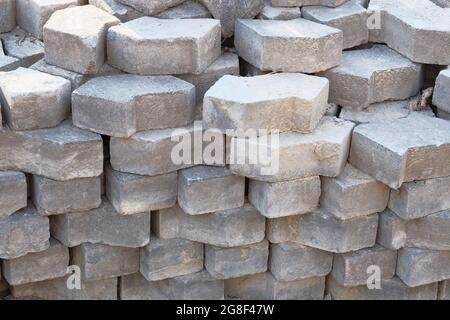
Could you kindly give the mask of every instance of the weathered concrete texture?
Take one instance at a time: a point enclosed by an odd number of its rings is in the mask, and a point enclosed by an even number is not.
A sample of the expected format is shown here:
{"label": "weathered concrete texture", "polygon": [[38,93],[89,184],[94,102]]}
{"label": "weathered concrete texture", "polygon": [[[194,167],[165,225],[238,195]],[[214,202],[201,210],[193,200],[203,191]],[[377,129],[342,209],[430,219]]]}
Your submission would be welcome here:
{"label": "weathered concrete texture", "polygon": [[247,275],[262,273],[267,271],[268,266],[269,248],[269,244],[267,240],[265,240],[259,243],[233,248],[226,248],[208,245],[205,246],[205,267],[212,277],[218,279],[224,279],[235,278]]}
{"label": "weathered concrete texture", "polygon": [[233,209],[202,215],[193,216],[185,213],[178,206],[168,209],[161,210],[155,213],[152,229],[158,237],[163,239],[182,238],[207,244],[224,247],[237,247],[260,242],[264,239],[265,233],[265,220],[253,206],[246,204],[241,208]]}
{"label": "weathered concrete texture", "polygon": [[[445,280],[439,283],[438,291],[438,295],[437,299],[440,300],[450,300],[450,288],[449,283],[450,285],[450,280]],[[450,3],[449,4],[450,6]]]}
{"label": "weathered concrete texture", "polygon": [[332,253],[305,246],[292,242],[283,242],[285,243],[273,244],[270,245],[270,251],[269,270],[277,280],[284,281],[291,281],[315,277],[320,277],[328,275],[332,269],[333,255]]}
{"label": "weathered concrete texture", "polygon": [[[410,0],[401,0],[395,1],[383,0],[370,1],[369,10],[380,16],[381,24],[381,30],[377,32],[378,36],[373,39],[385,43],[392,48],[412,60],[419,63],[447,65],[450,64],[450,11],[439,7],[428,0],[415,0],[412,4]],[[441,48],[441,50],[431,50],[437,47]]]}
{"label": "weathered concrete texture", "polygon": [[383,123],[371,123],[357,126],[353,133],[352,144],[350,151],[349,162],[357,168],[394,189],[398,189],[404,182],[428,179],[450,175],[450,167],[447,160],[450,155],[450,122],[414,113],[408,117]]}
{"label": "weathered concrete texture", "polygon": [[187,0],[155,0],[151,1],[139,0],[117,0],[123,4],[129,6],[147,15],[154,15],[161,12],[166,10],[172,7],[174,7],[182,3]]}
{"label": "weathered concrete texture", "polygon": [[245,159],[231,157],[230,169],[233,173],[246,176],[253,179],[262,181],[275,182],[297,179],[319,175],[333,177],[338,176],[343,170],[348,156],[351,134],[354,124],[350,122],[330,117],[323,117],[316,130],[308,134],[291,132],[281,133],[278,142],[275,137],[266,136],[248,139],[240,138],[232,138],[231,152],[235,150],[255,150],[264,155],[264,159],[255,158],[255,154],[245,155]]}
{"label": "weathered concrete texture", "polygon": [[0,219],[7,217],[19,210],[25,208],[27,205],[27,183],[25,175],[21,172],[9,171],[0,171]]}
{"label": "weathered concrete texture", "polygon": [[120,20],[100,9],[91,5],[86,6],[72,7],[55,12],[47,22],[44,27],[45,59],[47,63],[66,69],[83,74],[94,74],[99,71],[106,59],[106,34],[109,28],[120,23]]}
{"label": "weathered concrete texture", "polygon": [[129,6],[123,4],[116,0],[89,0],[89,4],[101,9],[117,18],[122,22],[126,22],[132,20],[142,17],[144,14]]}
{"label": "weathered concrete texture", "polygon": [[143,17],[111,28],[108,32],[107,40],[108,63],[115,67],[128,73],[139,74],[200,74],[221,55],[220,23],[213,19],[160,19],[149,17]]}
{"label": "weathered concrete texture", "polygon": [[8,217],[0,219],[0,259],[12,259],[21,257],[29,253],[39,252],[47,249],[50,245],[49,241],[50,237],[49,228],[49,222],[48,218],[39,216],[35,208],[31,206]]}
{"label": "weathered concrete texture", "polygon": [[34,298],[50,300],[117,300],[117,287],[118,279],[116,278],[94,281],[81,281],[81,290],[73,289],[75,290],[68,289],[67,283],[74,283],[70,276],[15,286],[11,286],[11,292],[13,297],[18,298],[34,297]]}
{"label": "weathered concrete texture", "polygon": [[388,209],[379,215],[379,222],[377,238],[377,243],[381,244],[385,248],[393,250],[397,250],[405,246],[407,236],[406,231],[406,225],[405,221],[401,219],[394,213]]}
{"label": "weathered concrete texture", "polygon": [[430,214],[445,210],[450,209],[450,177],[442,177],[433,179],[404,183],[400,189],[391,191],[389,203],[389,208],[402,218],[408,220],[420,218]]}
{"label": "weathered concrete texture", "polygon": [[178,204],[187,214],[194,215],[198,215],[218,211],[242,207],[244,205],[245,189],[245,178],[240,176],[234,175],[227,169],[222,167],[202,166],[198,166],[180,171],[178,181]]}
{"label": "weathered concrete texture", "polygon": [[274,20],[289,20],[299,18],[302,16],[301,12],[299,7],[276,7],[272,6],[270,0],[264,0],[264,7],[262,11],[258,16],[259,19]]}
{"label": "weathered concrete texture", "polygon": [[0,158],[0,169],[24,171],[56,180],[67,180],[79,178],[99,176],[103,170],[103,161],[102,140],[100,135],[80,130],[72,126],[70,119],[55,128],[13,132],[9,130],[0,131],[0,154],[5,155]]}
{"label": "weathered concrete texture", "polygon": [[[401,100],[397,101],[387,101],[379,103],[372,104],[364,110],[356,110],[348,108],[342,108],[339,117],[340,118],[354,122],[358,124],[370,123],[375,122],[384,122],[392,120],[404,118],[412,114],[415,111],[411,111],[409,105],[409,100]],[[417,112],[418,113],[432,117],[436,117],[430,107],[425,109]]]}
{"label": "weathered concrete texture", "polygon": [[32,175],[32,185],[31,198],[38,211],[42,215],[52,215],[69,213],[74,212],[85,211],[99,207],[101,203],[101,177],[83,178],[64,181],[58,181],[45,178],[41,176]]}
{"label": "weathered concrete texture", "polygon": [[69,247],[74,247],[86,242],[96,243],[114,246],[136,248],[144,246],[148,244],[150,237],[150,213],[144,213],[128,216],[124,216],[117,213],[109,202],[105,200],[99,208],[84,212],[71,213],[62,215],[51,216],[51,232],[53,236],[65,245]]}
{"label": "weathered concrete texture", "polygon": [[340,219],[347,219],[384,211],[387,205],[389,198],[389,188],[371,177],[355,168],[348,163],[342,172],[337,178],[322,177],[322,191],[320,201],[321,207],[325,209]]}
{"label": "weathered concrete texture", "polygon": [[150,77],[131,75],[111,75],[113,76],[97,77],[87,82],[72,93],[72,101],[73,122],[75,126],[110,136],[127,138],[140,131],[161,129],[178,127],[191,124],[194,120],[195,104],[195,89],[193,85],[184,81],[171,76],[156,76]]}
{"label": "weathered concrete texture", "polygon": [[174,7],[172,7],[154,16],[157,18],[164,19],[183,19],[208,18],[212,18],[212,16],[208,9],[196,0],[185,0],[184,2]]}
{"label": "weathered concrete texture", "polygon": [[175,205],[177,197],[177,192],[178,176],[177,172],[154,176],[145,176],[126,173],[113,170],[108,164],[105,171],[106,178],[106,195],[117,212],[126,215],[152,211],[169,208]]}
{"label": "weathered concrete texture", "polygon": [[81,0],[52,0],[48,1],[30,0],[16,0],[16,14],[17,24],[24,30],[28,32],[35,37],[42,40],[43,36],[43,27],[53,13],[59,10],[83,4]]}
{"label": "weathered concrete texture", "polygon": [[169,239],[160,239],[152,235],[150,243],[146,246],[140,249],[140,273],[149,281],[155,281],[167,279],[198,272],[203,269],[203,258],[204,252],[203,244],[179,238]]}
{"label": "weathered concrete texture", "polygon": [[16,24],[15,15],[15,10],[16,0],[0,0],[0,33],[4,33],[8,32],[12,30]]}
{"label": "weathered concrete texture", "polygon": [[0,101],[5,120],[10,129],[15,130],[30,130],[55,127],[60,123],[67,118],[70,112],[70,105],[71,85],[69,81],[65,79],[30,69],[18,68],[16,70],[4,73],[0,73]]}
{"label": "weathered concrete texture", "polygon": [[[323,78],[301,74],[282,73],[250,77],[223,76],[206,94],[203,103],[203,121],[205,128],[217,128],[223,131],[230,130],[267,130],[265,134],[275,131],[281,132],[290,131],[295,131],[307,133],[314,130],[325,112],[327,106],[329,85],[327,80]],[[269,87],[272,90],[264,90]]]}
{"label": "weathered concrete texture", "polygon": [[263,0],[242,1],[240,0],[200,0],[200,2],[204,4],[212,14],[215,19],[219,19],[221,24],[223,38],[228,38],[232,36],[235,30],[235,24],[238,19],[250,19],[256,17],[262,10],[264,6]]}
{"label": "weathered concrete texture", "polygon": [[321,194],[321,182],[318,176],[281,182],[264,182],[250,179],[248,195],[249,202],[263,215],[268,218],[276,218],[307,213],[316,210],[319,204],[319,198]]}
{"label": "weathered concrete texture", "polygon": [[335,281],[336,281],[341,285],[347,287],[366,285],[369,277],[372,273],[369,267],[372,266],[378,266],[381,272],[380,276],[382,280],[388,280],[393,278],[395,274],[397,259],[397,251],[387,249],[377,244],[373,247],[360,250],[354,252],[334,255],[332,275]]}
{"label": "weathered concrete texture", "polygon": [[100,244],[84,243],[71,249],[71,264],[80,266],[82,279],[87,281],[98,280],[133,274],[139,271],[139,248],[130,248],[104,245]]}
{"label": "weathered concrete texture", "polygon": [[327,289],[333,299],[338,300],[436,300],[438,283],[434,283],[427,285],[415,287],[413,288],[409,287],[397,277],[381,280],[381,290],[373,289],[368,289],[367,285],[356,286],[352,287],[345,287],[341,285],[332,277],[328,277],[327,285]]}
{"label": "weathered concrete texture", "polygon": [[240,56],[248,62],[262,70],[288,72],[316,73],[337,66],[340,62],[342,54],[343,31],[301,18],[292,20],[238,20],[236,24],[235,45]]}
{"label": "weathered concrete texture", "polygon": [[276,7],[292,7],[313,6],[319,6],[336,7],[344,3],[349,0],[271,0],[271,4]]}
{"label": "weathered concrete texture", "polygon": [[450,68],[441,71],[438,76],[436,80],[436,84],[434,89],[433,100],[433,105],[437,106],[441,110],[446,112],[450,112]]}
{"label": "weathered concrete texture", "polygon": [[325,277],[316,277],[293,281],[277,281],[270,272],[236,278],[225,280],[225,295],[227,298],[249,300],[247,299],[268,300],[322,300],[324,295],[325,281]]}
{"label": "weathered concrete texture", "polygon": [[0,71],[5,71],[3,72],[10,71],[16,69],[20,66],[20,60],[16,58],[5,55],[3,48],[3,44],[0,38]]}
{"label": "weathered concrete texture", "polygon": [[415,287],[436,282],[450,278],[450,251],[437,251],[415,248],[404,248],[399,250],[398,257],[397,268],[396,272],[399,278],[410,287]]}
{"label": "weathered concrete texture", "polygon": [[375,45],[370,48],[346,51],[343,54],[342,60],[339,66],[319,74],[329,79],[330,83],[330,101],[342,106],[360,110],[367,108],[371,103],[382,102],[388,100],[400,100],[408,98],[417,94],[423,83],[423,69],[421,65],[414,63],[386,46],[382,45]]}
{"label": "weathered concrete texture", "polygon": [[232,75],[239,76],[239,58],[236,54],[229,52],[225,52],[215,61],[209,66],[201,73],[197,75],[193,74],[178,75],[178,77],[194,85],[196,90],[196,98],[197,104],[202,103],[205,93],[221,78],[225,75]]}
{"label": "weathered concrete texture", "polygon": [[351,0],[335,8],[329,8],[320,6],[302,7],[302,16],[306,19],[320,23],[342,30],[343,34],[343,48],[346,49],[358,46],[368,42],[369,38],[369,33],[367,20],[368,16],[367,11],[354,0]]}
{"label": "weathered concrete texture", "polygon": [[10,285],[18,285],[62,277],[66,274],[67,268],[69,264],[69,249],[54,239],[50,239],[50,247],[44,251],[28,254],[22,257],[2,261],[2,269],[4,277]]}
{"label": "weathered concrete texture", "polygon": [[15,58],[19,60],[20,66],[27,67],[33,64],[44,57],[44,44],[39,40],[31,36],[24,31],[18,28],[15,28],[10,32],[2,34],[0,32],[0,38],[3,43],[3,47],[5,54],[11,57]]}

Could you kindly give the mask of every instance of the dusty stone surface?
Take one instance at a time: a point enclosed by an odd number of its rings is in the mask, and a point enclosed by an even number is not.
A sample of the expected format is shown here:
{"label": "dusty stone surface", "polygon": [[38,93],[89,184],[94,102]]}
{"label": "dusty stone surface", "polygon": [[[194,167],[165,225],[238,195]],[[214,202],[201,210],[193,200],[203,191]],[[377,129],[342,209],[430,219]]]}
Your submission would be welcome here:
{"label": "dusty stone surface", "polygon": [[314,73],[325,70],[339,65],[342,54],[342,42],[343,36],[342,31],[337,29],[300,18],[292,20],[238,20],[236,24],[235,39],[235,46],[240,56],[248,62],[262,70],[271,71],[291,72]]}
{"label": "dusty stone surface", "polygon": [[174,7],[182,3],[187,0],[157,0],[153,1],[135,0],[117,0],[123,4],[129,6],[146,15],[154,15],[161,12],[166,10],[172,7]]}
{"label": "dusty stone surface", "polygon": [[344,3],[349,0],[271,0],[271,4],[276,7],[291,7],[312,6],[319,6],[336,7]]}
{"label": "dusty stone surface", "polygon": [[262,11],[258,16],[259,19],[274,20],[289,20],[299,18],[302,16],[301,11],[299,7],[276,7],[272,6],[270,0],[264,0],[264,7]]}
{"label": "dusty stone surface", "polygon": [[89,4],[101,9],[117,18],[122,22],[127,22],[144,16],[144,13],[138,11],[132,7],[123,4],[116,0],[89,0]]}
{"label": "dusty stone surface", "polygon": [[161,19],[185,19],[206,18],[212,18],[212,16],[208,9],[199,2],[197,2],[198,0],[186,0],[179,5],[170,8],[154,16]]}
{"label": "dusty stone surface", "polygon": [[35,38],[19,28],[14,28],[11,32],[5,33],[0,33],[0,38],[3,44],[3,48],[6,55],[18,59],[20,66],[24,67],[28,67],[38,61],[44,57],[44,44],[39,40]]}
{"label": "dusty stone surface", "polygon": [[16,24],[15,13],[16,5],[15,0],[1,0],[0,3],[0,33],[5,33],[10,31],[14,28]]}
{"label": "dusty stone surface", "polygon": [[449,103],[450,97],[450,69],[445,69],[440,72],[437,78],[433,96],[433,105],[435,105],[441,110],[446,112],[450,112],[450,101]]}
{"label": "dusty stone surface", "polygon": [[377,237],[377,243],[388,249],[397,250],[405,246],[406,241],[407,237],[406,228],[406,223],[390,210],[388,209],[379,215],[379,223]]}
{"label": "dusty stone surface", "polygon": [[13,57],[7,56],[4,52],[2,42],[0,38],[0,71],[11,71],[18,68],[20,66],[20,62],[19,59]]}
{"label": "dusty stone surface", "polygon": [[405,245],[408,247],[414,247],[435,250],[450,250],[450,237],[447,231],[446,231],[449,225],[450,219],[450,209],[432,214],[422,218],[409,221],[406,224],[406,241]]}
{"label": "dusty stone surface", "polygon": [[27,183],[25,175],[21,172],[9,171],[0,171],[0,219],[7,217],[23,208],[27,207]]}

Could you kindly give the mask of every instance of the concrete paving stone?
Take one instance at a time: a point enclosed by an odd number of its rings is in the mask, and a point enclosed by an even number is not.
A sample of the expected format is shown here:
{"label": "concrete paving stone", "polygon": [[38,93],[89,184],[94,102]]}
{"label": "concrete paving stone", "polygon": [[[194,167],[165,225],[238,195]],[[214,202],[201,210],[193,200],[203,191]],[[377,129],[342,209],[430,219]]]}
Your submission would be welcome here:
{"label": "concrete paving stone", "polygon": [[450,250],[450,236],[448,232],[450,217],[450,210],[447,210],[438,212],[419,219],[411,220],[406,223],[406,246],[435,250]]}
{"label": "concrete paving stone", "polygon": [[441,71],[438,76],[436,80],[436,84],[434,89],[433,100],[433,104],[439,109],[448,113],[450,112],[450,67]]}
{"label": "concrete paving stone", "polygon": [[5,218],[27,206],[27,183],[25,175],[21,172],[9,171],[0,171],[0,219]]}
{"label": "concrete paving stone", "polygon": [[276,7],[272,6],[270,0],[264,0],[264,7],[262,11],[258,16],[259,19],[272,20],[289,20],[299,18],[302,16],[301,11],[299,7]]}
{"label": "concrete paving stone", "polygon": [[406,222],[398,217],[395,213],[388,209],[386,209],[383,213],[379,214],[379,223],[377,237],[377,243],[381,244],[385,248],[393,250],[397,250],[405,246],[407,237],[406,228]]}
{"label": "concrete paving stone", "polygon": [[11,71],[20,67],[20,63],[19,59],[12,57],[8,56],[4,53],[3,46],[1,39],[0,40],[0,71],[6,72],[7,71]]}
{"label": "concrete paving stone", "polygon": [[212,18],[212,16],[208,9],[204,6],[197,0],[188,0],[174,7],[172,7],[154,16],[157,18],[164,19],[187,19]]}
{"label": "concrete paving stone", "polygon": [[10,31],[14,28],[16,24],[15,15],[16,6],[16,1],[14,0],[0,0],[0,33],[5,33]]}
{"label": "concrete paving stone", "polygon": [[313,6],[319,6],[336,7],[343,4],[349,0],[271,0],[272,5],[275,7],[292,7]]}
{"label": "concrete paving stone", "polygon": [[44,57],[44,46],[43,42],[30,35],[26,32],[17,27],[11,31],[11,32],[0,34],[0,38],[3,44],[3,48],[6,55],[10,57],[18,59],[20,66],[24,67],[28,67],[30,66]]}
{"label": "concrete paving stone", "polygon": [[151,1],[139,0],[117,0],[123,4],[129,6],[142,13],[146,15],[154,15],[181,4],[187,0],[155,0]]}
{"label": "concrete paving stone", "polygon": [[89,4],[101,9],[117,18],[122,22],[127,22],[144,16],[144,14],[129,6],[123,4],[116,0],[89,0]]}

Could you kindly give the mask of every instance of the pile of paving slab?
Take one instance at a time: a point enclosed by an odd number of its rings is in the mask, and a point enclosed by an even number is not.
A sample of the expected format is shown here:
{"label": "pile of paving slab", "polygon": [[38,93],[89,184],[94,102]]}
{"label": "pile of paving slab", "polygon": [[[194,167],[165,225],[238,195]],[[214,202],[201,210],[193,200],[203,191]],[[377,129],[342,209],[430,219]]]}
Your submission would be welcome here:
{"label": "pile of paving slab", "polygon": [[[0,299],[203,299],[450,299],[450,68],[450,0],[88,0],[0,0]],[[268,161],[253,159],[254,149]]]}

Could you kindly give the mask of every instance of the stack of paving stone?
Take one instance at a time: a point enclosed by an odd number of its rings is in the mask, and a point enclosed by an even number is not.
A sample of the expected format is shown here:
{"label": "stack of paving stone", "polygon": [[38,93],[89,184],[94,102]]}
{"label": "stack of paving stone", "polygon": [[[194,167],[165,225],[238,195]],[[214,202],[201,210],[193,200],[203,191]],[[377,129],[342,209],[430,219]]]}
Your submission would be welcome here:
{"label": "stack of paving stone", "polygon": [[[0,0],[0,285],[0,298],[12,299],[350,299],[450,299],[450,145],[450,8],[447,0],[250,0],[89,0]],[[249,146],[265,155],[267,161],[253,161]],[[205,157],[215,141],[214,156]]]}

